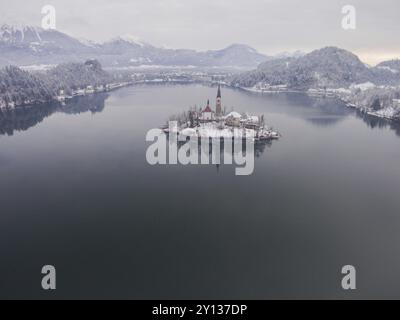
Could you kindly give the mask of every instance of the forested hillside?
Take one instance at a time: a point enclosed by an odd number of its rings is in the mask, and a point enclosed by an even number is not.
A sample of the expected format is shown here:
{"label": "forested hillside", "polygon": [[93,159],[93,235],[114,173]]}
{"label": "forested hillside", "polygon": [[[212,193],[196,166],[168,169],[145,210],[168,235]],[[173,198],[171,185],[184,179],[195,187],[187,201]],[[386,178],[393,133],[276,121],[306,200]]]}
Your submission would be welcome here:
{"label": "forested hillside", "polygon": [[112,82],[113,77],[103,70],[99,62],[95,60],[90,60],[83,63],[72,63],[62,64],[48,71],[41,73],[31,73],[20,69],[14,66],[9,66],[0,70],[0,108],[11,107],[48,102],[57,98],[61,90],[66,94],[72,94],[75,90],[89,86],[94,86],[104,85]]}

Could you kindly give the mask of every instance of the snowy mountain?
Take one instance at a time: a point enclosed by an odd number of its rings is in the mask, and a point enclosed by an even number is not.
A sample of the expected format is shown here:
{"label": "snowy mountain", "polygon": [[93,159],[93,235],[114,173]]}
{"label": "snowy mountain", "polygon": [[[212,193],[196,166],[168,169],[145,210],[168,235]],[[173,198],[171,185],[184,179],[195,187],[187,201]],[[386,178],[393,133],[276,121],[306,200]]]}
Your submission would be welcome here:
{"label": "snowy mountain", "polygon": [[224,49],[202,52],[185,49],[174,49],[158,48],[133,37],[123,36],[100,45],[97,52],[99,60],[105,65],[120,66],[118,67],[130,66],[149,65],[172,66],[221,67],[232,67],[253,68],[269,58],[259,53],[254,49],[245,45],[232,45]]}
{"label": "snowy mountain", "polygon": [[34,27],[26,27],[24,26],[20,27],[8,25],[4,25],[0,27],[0,39],[3,43],[14,44],[18,44],[34,42],[40,42],[41,38],[39,34],[40,30]]}
{"label": "snowy mountain", "polygon": [[392,85],[396,86],[400,84],[400,60],[391,60],[389,61],[385,61],[380,63],[376,66],[372,68],[371,69],[374,74],[375,85],[376,84]]}
{"label": "snowy mountain", "polygon": [[386,61],[382,62],[375,67],[382,69],[387,70],[393,73],[399,73],[400,71],[400,59],[396,59],[394,60]]}
{"label": "snowy mountain", "polygon": [[78,40],[56,30],[45,30],[39,27],[23,26],[18,27],[9,25],[4,25],[0,27],[0,65],[9,65],[50,64],[68,61],[68,59],[74,60],[78,60],[76,56],[89,55],[94,51],[94,47],[88,45]]}
{"label": "snowy mountain", "polygon": [[0,65],[10,65],[55,64],[64,62],[79,61],[94,58],[98,59],[104,66],[124,67],[144,65],[181,66],[214,67],[214,66],[225,67],[254,68],[260,63],[269,58],[261,54],[249,46],[236,44],[221,50],[199,52],[194,50],[157,48],[133,36],[127,35],[116,38],[104,43],[96,43],[85,40],[79,40],[55,30],[46,30],[37,27],[25,26],[18,27],[4,24],[0,29]]}
{"label": "snowy mountain", "polygon": [[260,82],[276,85],[284,84],[291,88],[301,89],[329,87],[327,88],[346,88],[355,83],[361,83],[370,82],[376,84],[400,84],[400,74],[394,72],[398,66],[397,62],[388,63],[384,63],[373,68],[367,67],[357,56],[350,52],[336,47],[326,47],[312,52],[296,58],[291,57],[268,61],[264,62],[255,70],[233,77],[232,84],[247,87],[251,87]]}
{"label": "snowy mountain", "polygon": [[35,52],[52,53],[45,50],[66,50],[70,52],[74,50],[86,50],[91,47],[78,40],[56,30],[45,30],[39,27],[25,26],[18,27],[7,25],[0,26],[0,46],[3,48],[13,49],[14,48],[23,48]]}
{"label": "snowy mountain", "polygon": [[259,53],[253,48],[246,45],[238,44],[234,44],[224,49],[215,51],[206,51],[205,56],[215,63],[215,65],[234,66],[247,66],[258,65],[266,60],[271,58],[266,56]]}
{"label": "snowy mountain", "polygon": [[138,51],[142,50],[146,48],[153,48],[152,46],[146,43],[141,41],[137,38],[129,35],[118,37],[111,40],[102,44],[97,45],[104,53],[115,54],[113,53],[120,54],[129,51],[135,50]]}

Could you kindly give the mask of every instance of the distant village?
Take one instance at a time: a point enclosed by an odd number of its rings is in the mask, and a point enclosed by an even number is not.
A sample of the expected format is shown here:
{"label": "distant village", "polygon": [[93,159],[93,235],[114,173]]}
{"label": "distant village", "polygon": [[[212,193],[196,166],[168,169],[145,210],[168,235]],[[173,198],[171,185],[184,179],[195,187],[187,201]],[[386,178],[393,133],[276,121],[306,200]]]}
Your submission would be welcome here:
{"label": "distant village", "polygon": [[62,102],[62,103],[71,98],[79,96],[83,96],[91,94],[110,91],[130,85],[130,83],[126,82],[122,82],[120,83],[114,83],[103,85],[96,86],[92,86],[90,85],[83,89],[81,89],[73,90],[71,95],[69,95],[65,94],[64,90],[60,90],[59,94],[56,98],[57,101]]}
{"label": "distant village", "polygon": [[290,89],[286,84],[276,85],[272,85],[266,82],[261,81],[254,86],[249,88],[241,87],[241,89],[252,92],[261,93],[269,93],[296,92],[305,93],[311,97],[320,98],[328,98],[342,100],[349,108],[354,108],[369,115],[390,120],[400,120],[400,94],[396,94],[397,87],[387,86],[382,85],[378,86],[370,82],[351,85],[349,88],[329,88],[325,87],[315,88],[311,88],[306,91]]}
{"label": "distant village", "polygon": [[57,101],[62,102],[77,96],[83,96],[101,92],[106,92],[116,90],[116,89],[132,85],[149,84],[185,84],[198,83],[211,85],[217,83],[227,84],[224,80],[230,75],[224,72],[206,72],[195,70],[197,71],[180,71],[170,70],[161,72],[157,70],[153,71],[131,73],[131,72],[122,70],[121,72],[117,72],[115,77],[118,81],[104,85],[93,86],[95,85],[89,85],[84,88],[73,89],[71,94],[66,94],[65,90],[60,90],[56,98]]}

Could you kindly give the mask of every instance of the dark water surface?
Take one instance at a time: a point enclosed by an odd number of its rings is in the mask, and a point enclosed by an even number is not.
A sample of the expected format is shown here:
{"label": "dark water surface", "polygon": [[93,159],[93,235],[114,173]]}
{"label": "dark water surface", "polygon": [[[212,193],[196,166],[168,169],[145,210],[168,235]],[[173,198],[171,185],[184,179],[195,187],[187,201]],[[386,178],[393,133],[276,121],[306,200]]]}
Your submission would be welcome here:
{"label": "dark water surface", "polygon": [[[114,93],[78,99],[63,107],[51,105],[0,113],[0,298],[186,298],[228,299],[301,298],[400,298],[400,128],[392,124],[359,115],[334,101],[314,100],[300,94],[260,95],[223,88],[223,105],[257,114],[264,113],[268,124],[280,131],[284,137],[264,149],[256,158],[254,175],[235,177],[234,166],[159,166],[148,166],[145,156],[147,131],[164,123],[170,115],[186,110],[190,104],[204,105],[207,98],[214,100],[217,89],[200,86],[149,86],[125,88]],[[41,267],[48,263],[57,268],[57,291],[48,293],[41,289]],[[341,267],[348,263],[357,267],[357,290],[350,292],[341,290]]]}

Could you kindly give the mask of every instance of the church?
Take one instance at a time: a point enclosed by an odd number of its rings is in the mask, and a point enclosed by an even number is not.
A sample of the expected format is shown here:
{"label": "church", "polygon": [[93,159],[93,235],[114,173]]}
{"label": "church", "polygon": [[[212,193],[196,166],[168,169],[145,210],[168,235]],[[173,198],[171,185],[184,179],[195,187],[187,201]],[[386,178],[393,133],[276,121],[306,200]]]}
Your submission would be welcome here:
{"label": "church", "polygon": [[215,112],[211,109],[210,104],[208,99],[207,104],[203,111],[202,111],[200,116],[199,119],[201,122],[209,122],[217,120],[222,116],[222,109],[221,90],[220,85],[218,85],[218,88],[216,102],[216,110]]}

